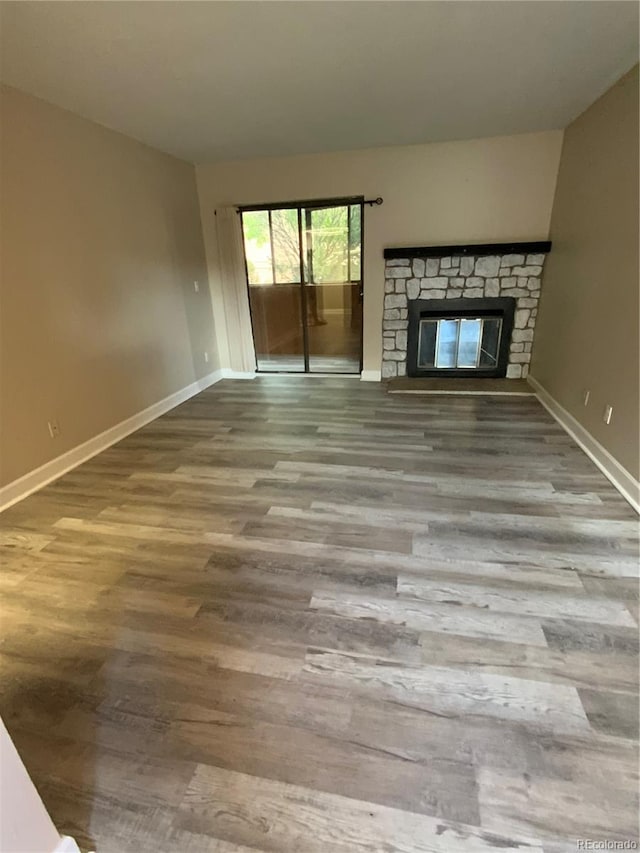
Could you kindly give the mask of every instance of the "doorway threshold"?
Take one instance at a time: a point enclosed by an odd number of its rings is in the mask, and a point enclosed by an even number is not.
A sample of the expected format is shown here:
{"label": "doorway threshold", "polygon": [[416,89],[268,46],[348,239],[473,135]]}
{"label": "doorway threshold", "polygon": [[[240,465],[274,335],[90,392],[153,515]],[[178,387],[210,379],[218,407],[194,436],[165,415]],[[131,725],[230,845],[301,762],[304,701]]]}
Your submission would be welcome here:
{"label": "doorway threshold", "polygon": [[311,378],[321,378],[360,379],[360,373],[317,372],[291,371],[256,371],[255,376],[261,378],[265,377]]}

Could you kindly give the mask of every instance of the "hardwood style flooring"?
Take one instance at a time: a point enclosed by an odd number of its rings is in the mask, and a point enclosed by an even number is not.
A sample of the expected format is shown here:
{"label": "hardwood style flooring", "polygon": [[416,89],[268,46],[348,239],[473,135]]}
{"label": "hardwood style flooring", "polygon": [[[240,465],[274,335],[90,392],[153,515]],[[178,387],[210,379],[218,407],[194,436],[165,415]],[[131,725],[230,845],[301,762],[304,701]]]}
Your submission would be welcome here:
{"label": "hardwood style flooring", "polygon": [[388,392],[401,394],[452,394],[456,395],[467,394],[489,394],[500,395],[511,394],[535,396],[535,392],[525,379],[487,378],[472,378],[405,377],[398,377],[386,381]]}
{"label": "hardwood style flooring", "polygon": [[533,397],[416,397],[386,394],[381,386],[350,379],[267,378],[219,383],[4,513],[2,533],[1,714],[57,826],[97,853],[461,853],[576,851],[576,839],[638,841],[638,524],[633,511]]}

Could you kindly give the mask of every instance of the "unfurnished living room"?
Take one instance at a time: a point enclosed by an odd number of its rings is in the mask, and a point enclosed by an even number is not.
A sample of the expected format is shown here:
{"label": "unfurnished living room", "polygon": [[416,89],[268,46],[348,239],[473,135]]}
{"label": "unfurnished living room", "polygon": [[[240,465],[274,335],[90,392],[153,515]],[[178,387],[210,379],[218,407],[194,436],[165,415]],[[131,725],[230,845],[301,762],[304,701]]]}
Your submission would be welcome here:
{"label": "unfurnished living room", "polygon": [[639,4],[615,0],[276,2],[0,2],[0,334],[0,853],[557,853],[638,848],[639,446]]}

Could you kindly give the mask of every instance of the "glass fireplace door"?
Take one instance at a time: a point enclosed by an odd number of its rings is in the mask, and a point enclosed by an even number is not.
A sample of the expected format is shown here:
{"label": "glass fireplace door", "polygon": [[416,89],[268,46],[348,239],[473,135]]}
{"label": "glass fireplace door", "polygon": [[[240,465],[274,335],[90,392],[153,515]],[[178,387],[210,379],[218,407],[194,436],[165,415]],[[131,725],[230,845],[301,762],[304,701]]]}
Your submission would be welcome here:
{"label": "glass fireplace door", "polygon": [[420,321],[418,351],[418,369],[468,369],[493,368],[497,365],[502,331],[502,318],[498,317],[467,318],[455,317],[426,318]]}

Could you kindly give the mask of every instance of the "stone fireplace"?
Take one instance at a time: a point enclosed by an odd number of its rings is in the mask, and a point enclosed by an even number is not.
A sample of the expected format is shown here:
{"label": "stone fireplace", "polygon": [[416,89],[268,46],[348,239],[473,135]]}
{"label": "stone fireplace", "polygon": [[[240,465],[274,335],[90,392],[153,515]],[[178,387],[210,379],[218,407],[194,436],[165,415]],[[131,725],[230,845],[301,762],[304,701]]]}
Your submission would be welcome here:
{"label": "stone fireplace", "polygon": [[524,378],[528,374],[545,258],[552,245],[548,242],[385,249],[385,288],[383,322],[382,379],[400,376],[470,376]]}

